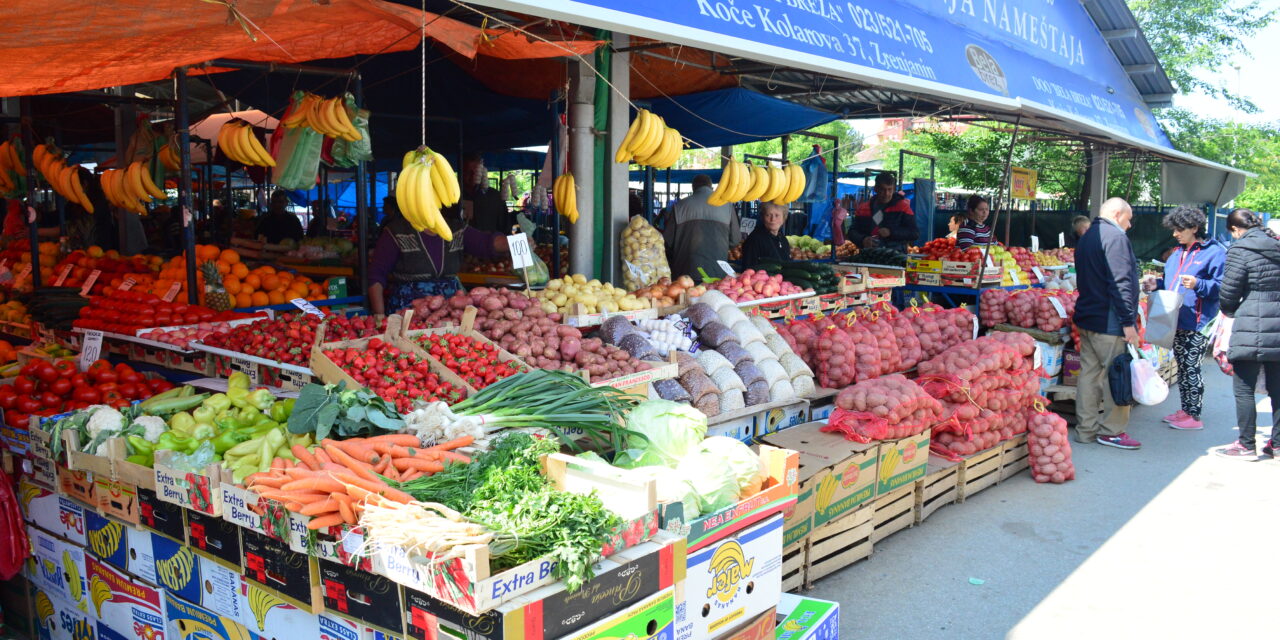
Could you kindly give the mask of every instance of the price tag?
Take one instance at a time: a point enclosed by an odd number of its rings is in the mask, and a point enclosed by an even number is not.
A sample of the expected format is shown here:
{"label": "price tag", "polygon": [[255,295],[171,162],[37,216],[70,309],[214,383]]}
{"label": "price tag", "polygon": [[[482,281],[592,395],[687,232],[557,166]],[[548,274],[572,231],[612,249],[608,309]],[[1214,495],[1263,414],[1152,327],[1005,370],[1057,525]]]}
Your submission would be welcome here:
{"label": "price tag", "polygon": [[259,380],[260,368],[257,363],[241,358],[232,358],[232,368],[237,371],[244,373],[249,377],[251,387],[256,387],[260,384]]}
{"label": "price tag", "polygon": [[745,218],[740,221],[740,232],[743,236],[748,235],[753,232],[757,224],[757,220],[753,218]]}
{"label": "price tag", "polygon": [[32,273],[32,267],[30,263],[28,263],[18,272],[14,279],[13,284],[13,288],[20,288],[25,283],[25,279]]}
{"label": "price tag", "polygon": [[1019,271],[1015,270],[1010,270],[1010,275],[1012,282],[1014,286],[1021,286],[1022,284],[1020,276]]}
{"label": "price tag", "polygon": [[1049,299],[1050,303],[1058,314],[1060,318],[1064,318],[1064,319],[1068,317],[1064,307],[1063,306],[1056,296],[1051,296],[1047,299]]}
{"label": "price tag", "polygon": [[128,291],[136,284],[136,280],[131,276],[127,276],[123,281],[119,288],[120,291]]}
{"label": "price tag", "polygon": [[1032,235],[1030,239],[1031,249],[1033,253],[1040,251],[1040,245],[1038,236]]}
{"label": "price tag", "polygon": [[718,266],[725,272],[727,276],[732,277],[736,276],[736,273],[733,269],[729,263],[723,260],[717,260]]}
{"label": "price tag", "polygon": [[54,287],[58,287],[62,286],[74,266],[71,264],[67,264],[59,273],[53,284]]}
{"label": "price tag", "polygon": [[1046,279],[1043,273],[1038,266],[1033,266],[1032,271],[1038,280],[1043,283]]}
{"label": "price tag", "polygon": [[972,337],[971,339],[975,340],[978,338],[979,330],[979,322],[977,316],[972,316]]}
{"label": "price tag", "polygon": [[180,291],[182,286],[181,282],[176,281],[171,284],[169,289],[162,297],[163,300],[167,302],[172,302]]}
{"label": "price tag", "polygon": [[79,293],[82,296],[87,296],[98,278],[101,274],[101,270],[95,269],[90,272],[90,273],[83,284]]}
{"label": "price tag", "polygon": [[992,268],[994,265],[991,254],[987,253],[985,257],[986,268]]}
{"label": "price tag", "polygon": [[1059,248],[1065,248],[1065,233],[1061,231],[1058,235]]}
{"label": "price tag", "polygon": [[526,233],[523,232],[507,236],[508,248],[514,269],[523,269],[532,266],[533,263]]}
{"label": "price tag", "polygon": [[306,314],[315,315],[322,318],[325,317],[325,313],[303,298],[296,298],[289,301],[299,309]]}
{"label": "price tag", "polygon": [[101,350],[103,339],[103,332],[99,330],[87,330],[84,335],[82,348],[79,359],[79,368],[82,372],[87,371],[90,365],[100,359]]}

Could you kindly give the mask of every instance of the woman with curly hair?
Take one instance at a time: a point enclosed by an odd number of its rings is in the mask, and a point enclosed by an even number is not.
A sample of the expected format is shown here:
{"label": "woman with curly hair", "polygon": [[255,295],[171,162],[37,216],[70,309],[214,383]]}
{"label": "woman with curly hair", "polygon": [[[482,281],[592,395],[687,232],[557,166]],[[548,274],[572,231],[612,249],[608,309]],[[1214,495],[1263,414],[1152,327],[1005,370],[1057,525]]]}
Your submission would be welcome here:
{"label": "woman with curly hair", "polygon": [[1201,363],[1209,344],[1208,338],[1202,331],[1209,322],[1219,314],[1219,290],[1226,254],[1222,245],[1212,238],[1206,238],[1206,215],[1197,208],[1180,206],[1163,217],[1162,224],[1171,231],[1178,244],[1165,263],[1163,279],[1150,278],[1144,285],[1147,290],[1163,288],[1179,294],[1182,301],[1173,348],[1179,378],[1178,383],[1181,409],[1163,419],[1170,427],[1179,430],[1201,430],[1204,425],[1200,418],[1203,401],[1204,386],[1201,371]]}

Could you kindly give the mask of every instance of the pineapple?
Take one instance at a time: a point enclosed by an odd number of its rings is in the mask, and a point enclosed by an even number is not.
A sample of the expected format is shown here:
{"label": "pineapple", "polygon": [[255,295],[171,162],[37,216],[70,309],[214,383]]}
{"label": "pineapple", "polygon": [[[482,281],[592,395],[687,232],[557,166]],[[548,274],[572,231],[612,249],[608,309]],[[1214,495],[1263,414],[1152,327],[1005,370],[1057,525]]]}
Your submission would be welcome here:
{"label": "pineapple", "polygon": [[207,306],[216,311],[225,311],[232,309],[232,302],[230,297],[223,285],[223,278],[214,261],[206,261],[201,266],[205,283],[205,302]]}

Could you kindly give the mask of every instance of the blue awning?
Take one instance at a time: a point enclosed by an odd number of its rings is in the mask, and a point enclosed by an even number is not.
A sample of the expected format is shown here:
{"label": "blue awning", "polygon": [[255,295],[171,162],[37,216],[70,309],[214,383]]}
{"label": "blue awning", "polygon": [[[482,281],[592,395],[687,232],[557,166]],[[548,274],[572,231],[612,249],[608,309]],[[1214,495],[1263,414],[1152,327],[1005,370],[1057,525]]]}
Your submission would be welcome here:
{"label": "blue awning", "polygon": [[733,88],[652,100],[650,109],[664,119],[667,125],[676,129],[686,138],[703,147],[715,147],[767,140],[806,129],[835,120],[839,116],[741,88]]}

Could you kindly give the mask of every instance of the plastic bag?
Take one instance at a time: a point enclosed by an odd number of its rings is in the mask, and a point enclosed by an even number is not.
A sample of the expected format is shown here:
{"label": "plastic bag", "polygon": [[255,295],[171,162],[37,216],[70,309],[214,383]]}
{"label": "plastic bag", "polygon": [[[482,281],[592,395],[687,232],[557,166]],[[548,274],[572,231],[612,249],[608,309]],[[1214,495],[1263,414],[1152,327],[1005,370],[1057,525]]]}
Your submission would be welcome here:
{"label": "plastic bag", "polygon": [[1177,328],[1177,324],[1182,304],[1181,296],[1176,291],[1162,290],[1149,292],[1144,336],[1146,342],[1166,348],[1172,348]]}
{"label": "plastic bag", "polygon": [[622,270],[623,284],[629,292],[651,285],[664,277],[670,278],[671,274],[665,251],[663,236],[642,216],[632,216],[622,235]]}
{"label": "plastic bag", "polygon": [[0,469],[0,521],[4,530],[2,537],[7,543],[4,547],[9,550],[0,554],[0,580],[10,580],[21,570],[30,548],[27,537],[22,513],[13,490],[14,483],[4,471]]}
{"label": "plastic bag", "polygon": [[1162,403],[1168,396],[1169,391],[1167,383],[1159,376],[1152,361],[1146,358],[1130,345],[1129,350],[1132,357],[1131,368],[1132,392],[1134,400],[1139,404],[1153,406]]}

